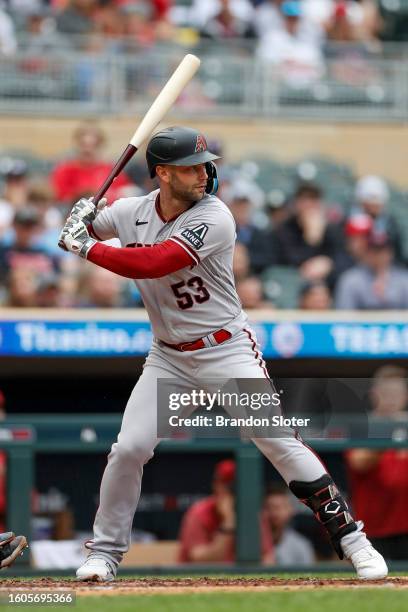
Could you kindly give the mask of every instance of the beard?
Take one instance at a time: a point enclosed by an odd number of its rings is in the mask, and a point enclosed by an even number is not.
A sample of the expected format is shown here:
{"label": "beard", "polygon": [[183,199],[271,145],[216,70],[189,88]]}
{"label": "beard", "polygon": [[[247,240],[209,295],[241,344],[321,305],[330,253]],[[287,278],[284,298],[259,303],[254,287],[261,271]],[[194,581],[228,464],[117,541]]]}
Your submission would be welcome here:
{"label": "beard", "polygon": [[173,181],[170,185],[171,194],[173,198],[185,202],[189,204],[196,202],[202,199],[205,195],[205,191],[201,192],[201,190],[197,188],[188,188],[173,177]]}

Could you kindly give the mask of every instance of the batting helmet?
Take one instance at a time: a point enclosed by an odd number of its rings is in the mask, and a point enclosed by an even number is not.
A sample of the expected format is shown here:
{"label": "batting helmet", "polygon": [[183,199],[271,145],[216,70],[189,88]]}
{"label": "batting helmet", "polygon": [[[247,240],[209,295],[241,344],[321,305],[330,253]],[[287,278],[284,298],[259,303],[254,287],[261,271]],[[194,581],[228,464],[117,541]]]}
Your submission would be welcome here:
{"label": "batting helmet", "polygon": [[159,132],[152,137],[147,146],[146,155],[147,165],[152,179],[156,174],[156,166],[161,165],[190,166],[205,163],[208,177],[206,193],[215,193],[218,186],[218,180],[216,166],[211,162],[220,157],[208,151],[205,137],[198,131],[192,128],[180,127],[169,127]]}

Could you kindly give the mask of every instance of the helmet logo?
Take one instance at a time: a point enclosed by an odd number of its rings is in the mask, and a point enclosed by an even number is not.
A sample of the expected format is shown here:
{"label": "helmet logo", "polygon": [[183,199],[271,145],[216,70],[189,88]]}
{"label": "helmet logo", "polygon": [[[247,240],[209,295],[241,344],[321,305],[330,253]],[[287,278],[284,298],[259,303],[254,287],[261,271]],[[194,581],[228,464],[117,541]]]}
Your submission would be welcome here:
{"label": "helmet logo", "polygon": [[195,153],[196,153],[208,150],[207,149],[207,144],[206,140],[203,135],[198,135],[196,139]]}

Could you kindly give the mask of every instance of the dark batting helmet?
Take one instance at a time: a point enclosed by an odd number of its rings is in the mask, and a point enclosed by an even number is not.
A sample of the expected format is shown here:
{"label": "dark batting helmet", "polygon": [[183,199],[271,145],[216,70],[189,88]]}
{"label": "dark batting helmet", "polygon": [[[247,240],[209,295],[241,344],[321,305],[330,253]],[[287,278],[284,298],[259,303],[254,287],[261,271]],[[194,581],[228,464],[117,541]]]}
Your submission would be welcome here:
{"label": "dark batting helmet", "polygon": [[156,175],[156,166],[161,165],[190,166],[205,163],[207,174],[209,178],[206,190],[207,193],[215,193],[218,186],[218,182],[216,166],[212,161],[220,158],[220,157],[208,151],[206,139],[200,132],[192,128],[180,127],[169,127],[159,132],[152,137],[147,146],[146,155],[146,159],[151,179]]}

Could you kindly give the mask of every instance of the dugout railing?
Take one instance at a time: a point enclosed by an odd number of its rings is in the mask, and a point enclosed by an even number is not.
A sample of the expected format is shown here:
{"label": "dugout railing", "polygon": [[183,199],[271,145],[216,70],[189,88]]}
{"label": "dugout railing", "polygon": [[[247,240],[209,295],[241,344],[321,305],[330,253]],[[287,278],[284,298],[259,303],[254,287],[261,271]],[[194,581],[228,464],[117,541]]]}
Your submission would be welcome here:
{"label": "dugout railing", "polygon": [[[120,427],[121,416],[116,414],[98,415],[61,415],[57,416],[21,414],[11,417],[2,423],[0,429],[0,450],[7,452],[7,528],[16,532],[27,534],[30,539],[31,527],[31,499],[34,483],[34,466],[37,453],[45,453],[51,456],[60,453],[106,453],[115,439]],[[186,454],[227,452],[233,454],[237,462],[237,566],[244,567],[257,566],[260,558],[260,548],[258,522],[254,519],[259,513],[263,491],[262,456],[253,444],[234,439],[189,439],[187,440],[166,440],[159,445],[156,452],[160,454],[164,453],[181,452]],[[317,452],[340,452],[353,447],[360,447],[381,449],[388,448],[408,449],[408,439],[394,440],[370,438],[362,440],[352,439],[324,439],[307,441]],[[20,562],[22,566],[27,565],[29,556],[25,556]]]}

